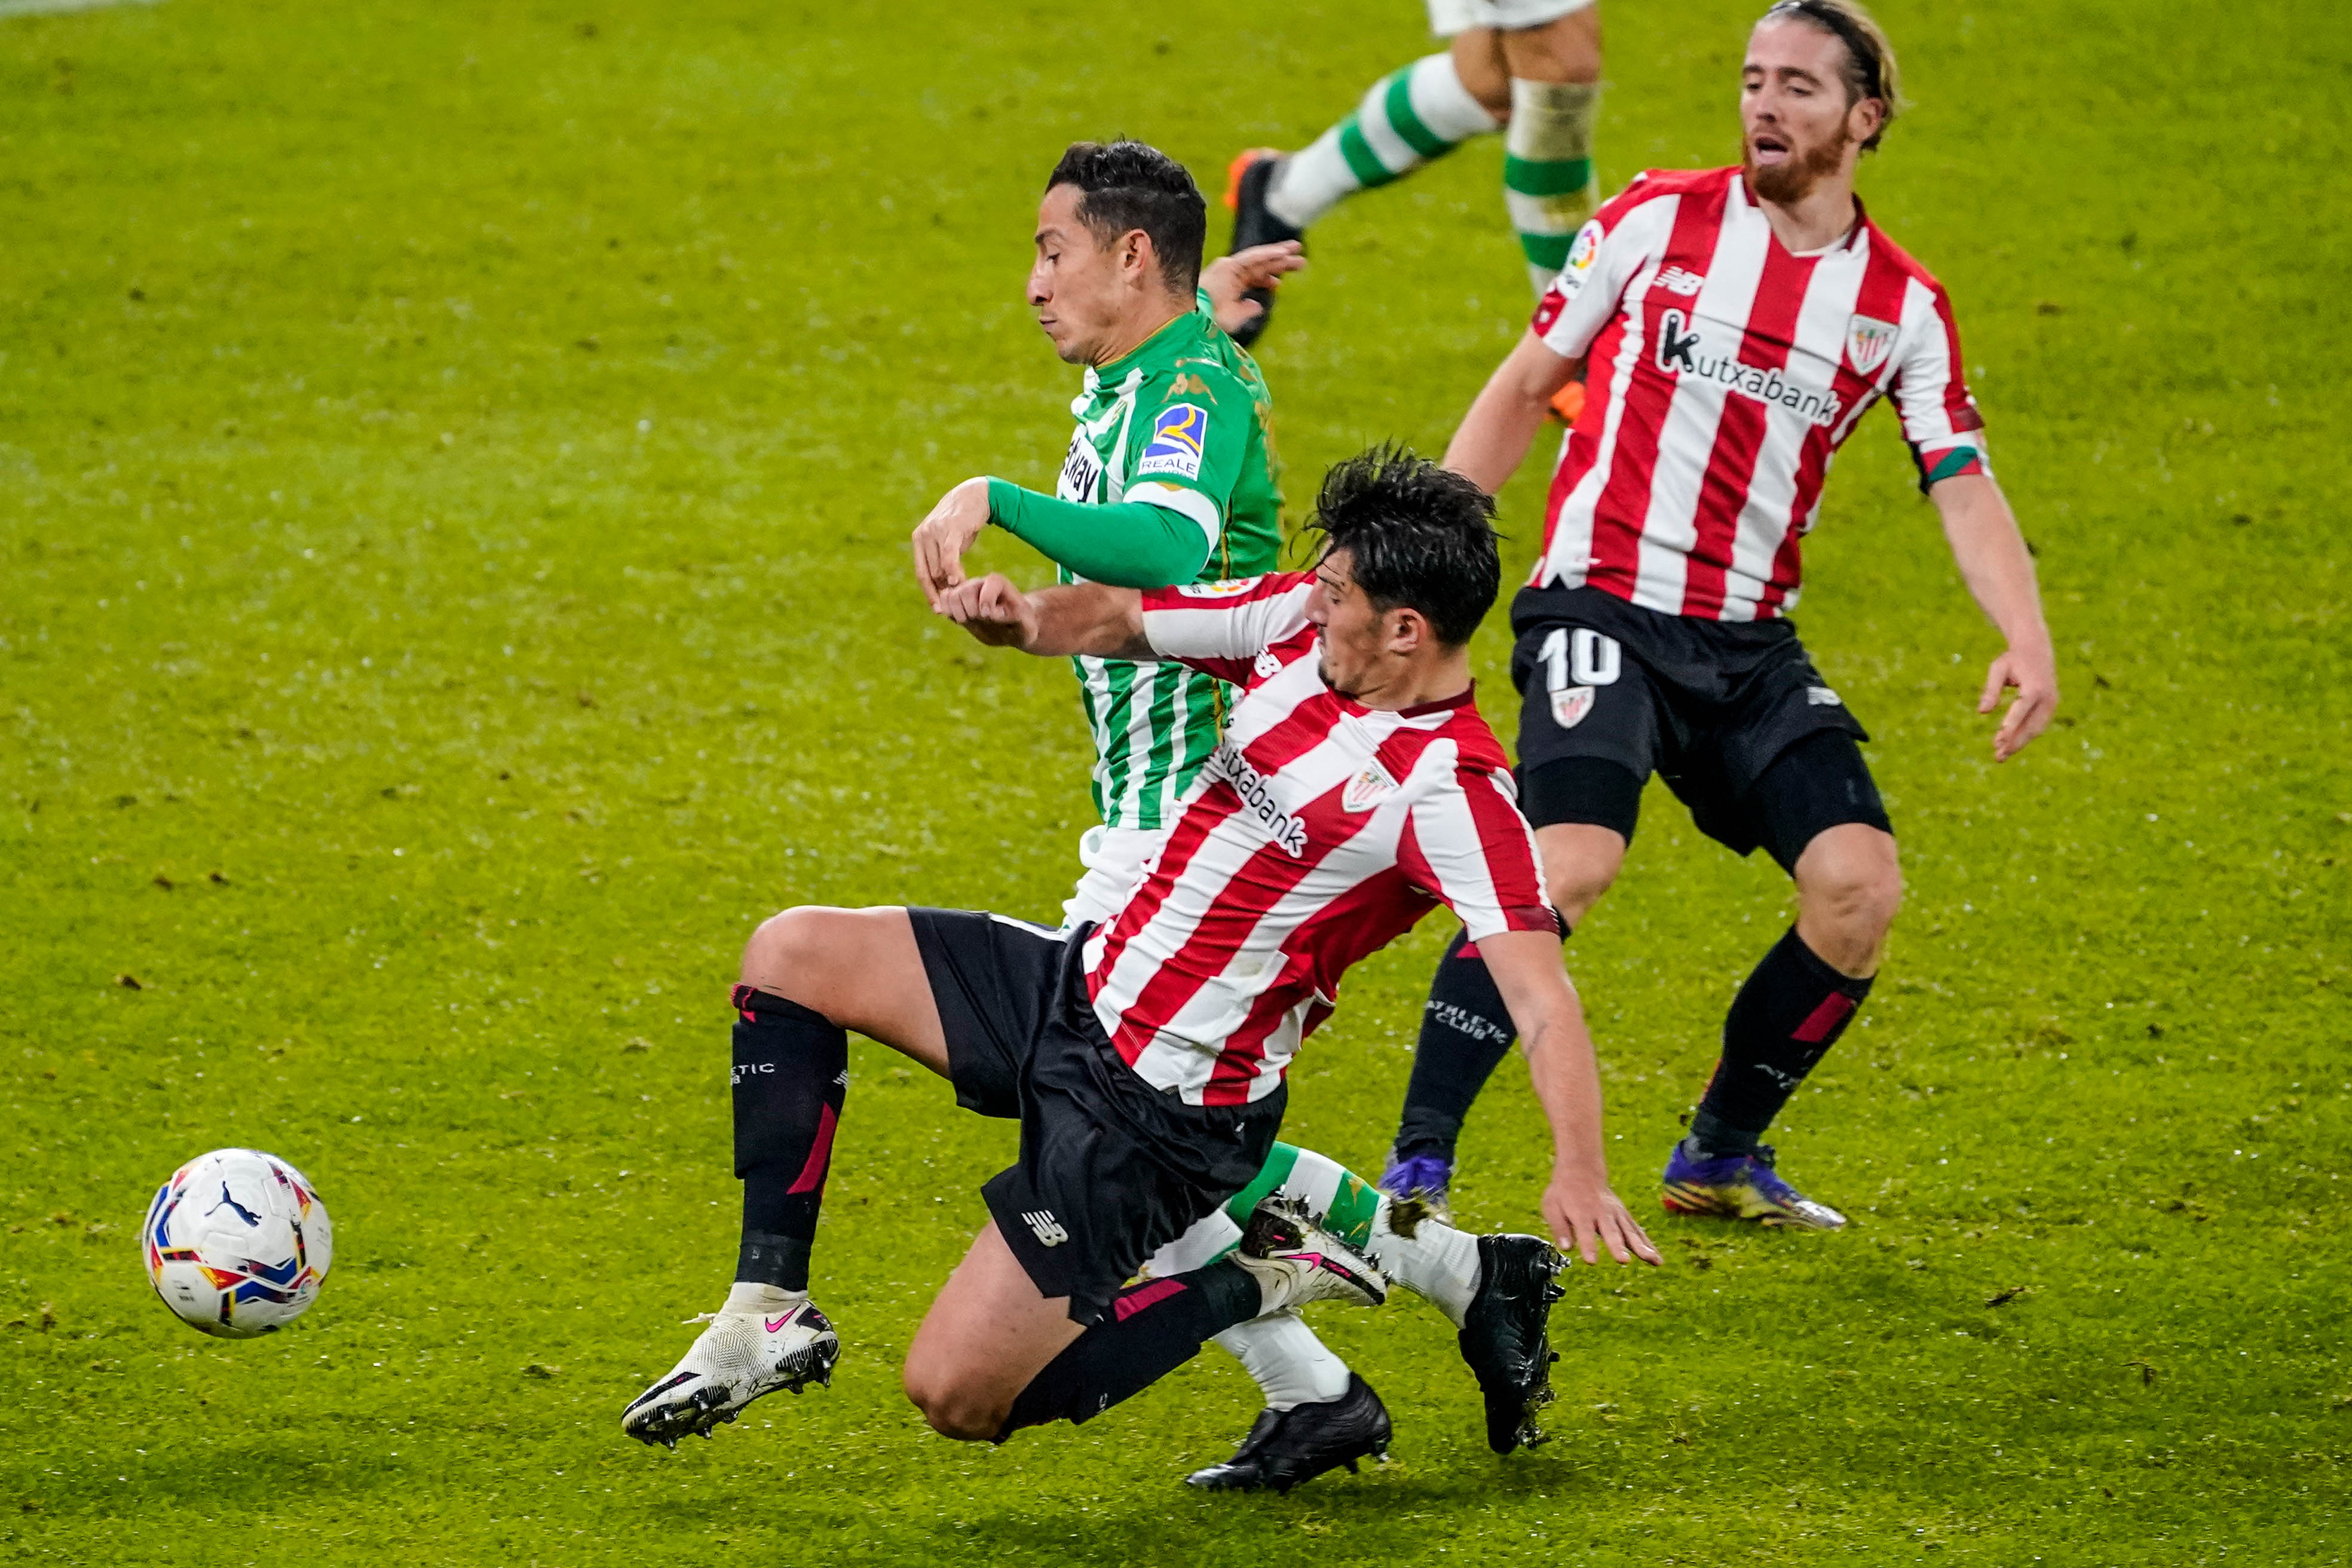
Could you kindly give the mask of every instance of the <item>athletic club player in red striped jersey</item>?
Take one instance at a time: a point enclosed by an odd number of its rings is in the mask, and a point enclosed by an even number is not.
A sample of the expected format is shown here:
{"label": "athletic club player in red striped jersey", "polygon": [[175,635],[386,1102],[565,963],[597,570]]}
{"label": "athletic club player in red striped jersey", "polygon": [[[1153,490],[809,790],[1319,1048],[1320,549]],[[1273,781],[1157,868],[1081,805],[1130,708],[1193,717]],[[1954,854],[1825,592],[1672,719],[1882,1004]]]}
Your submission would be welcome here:
{"label": "athletic club player in red striped jersey", "polygon": [[[1661,773],[1703,831],[1743,856],[1761,845],[1795,880],[1800,917],[1745,982],[1724,1021],[1720,1062],[1665,1170],[1667,1208],[1828,1230],[1844,1220],[1780,1177],[1762,1133],[1867,996],[1901,893],[1895,837],[1858,744],[1868,737],[1811,662],[1785,616],[1799,603],[1801,539],[1814,525],[1831,458],[1874,404],[1889,399],[1969,588],[2008,643],[1987,674],[1979,711],[2017,689],[1992,745],[2005,762],[2044,730],[2059,697],[2029,552],[1990,469],[1946,291],[1870,220],[1853,193],[1858,157],[1877,146],[1899,103],[1895,57],[1879,27],[1851,0],[1786,0],[1753,28],[1742,71],[1743,162],[1737,167],[1645,174],[1581,229],[1526,335],[1481,393],[1450,446],[1446,465],[1496,491],[1527,455],[1553,395],[1582,371],[1588,399],[1563,446],[1550,489],[1542,561],[1514,605],[1522,804],[1537,830],[1552,900],[1572,927],[1618,875],[1649,775]],[[1462,1118],[1513,1036],[1474,932],[1462,935],[1440,963],[1384,1189],[1444,1201]]]}
{"label": "athletic club player in red striped jersey", "polygon": [[[903,1053],[950,1080],[966,1109],[1021,1121],[1019,1160],[982,1189],[992,1217],[918,1330],[903,1372],[908,1395],[942,1435],[986,1441],[1058,1418],[1084,1421],[1140,1390],[1234,1325],[1326,1298],[1376,1305],[1387,1289],[1380,1268],[1297,1209],[1261,1208],[1233,1255],[1133,1284],[1148,1261],[1261,1175],[1285,1111],[1286,1068],[1306,1037],[1331,1013],[1344,971],[1443,903],[1476,939],[1528,1056],[1557,1150],[1541,1208],[1562,1245],[1656,1264],[1657,1253],[1608,1186],[1591,1045],[1558,959],[1559,931],[1502,751],[1473,705],[1466,645],[1499,586],[1490,500],[1467,479],[1406,454],[1379,449],[1336,467],[1318,500],[1325,548],[1315,571],[1146,592],[1081,583],[1025,595],[999,575],[945,589],[941,607],[982,640],[1041,655],[1179,660],[1239,688],[1218,752],[1185,796],[1171,837],[1108,923],[1062,934],[998,915],[916,908],[793,909],[763,923],[748,945],[736,1005],[737,1152],[746,1188],[746,1256],[777,1244],[808,1251],[832,1150],[849,1028]],[[624,1430],[650,1443],[709,1430],[762,1394],[830,1378],[839,1338],[807,1293],[743,1278],[678,1365],[626,1407]]]}

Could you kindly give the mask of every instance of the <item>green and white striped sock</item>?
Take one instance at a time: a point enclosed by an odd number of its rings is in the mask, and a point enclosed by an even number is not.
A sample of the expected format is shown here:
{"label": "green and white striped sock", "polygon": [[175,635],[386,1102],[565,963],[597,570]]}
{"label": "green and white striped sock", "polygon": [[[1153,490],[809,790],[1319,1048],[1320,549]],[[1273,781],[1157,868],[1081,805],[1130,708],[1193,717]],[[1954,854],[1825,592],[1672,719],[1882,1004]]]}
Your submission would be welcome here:
{"label": "green and white striped sock", "polygon": [[1294,228],[1305,230],[1347,195],[1391,182],[1475,135],[1494,132],[1499,124],[1461,84],[1449,54],[1431,55],[1379,80],[1355,110],[1302,151],[1286,157],[1269,185],[1265,205],[1275,217]]}
{"label": "green and white striped sock", "polygon": [[1459,1326],[1477,1289],[1479,1269],[1475,1237],[1433,1219],[1422,1219],[1408,1237],[1390,1226],[1391,1199],[1364,1179],[1320,1153],[1277,1142],[1257,1179],[1229,1201],[1226,1211],[1237,1226],[1245,1225],[1259,1202],[1271,1194],[1303,1201],[1338,1239],[1362,1252],[1400,1284],[1436,1304]]}
{"label": "green and white striped sock", "polygon": [[1552,83],[1514,79],[1511,83],[1512,111],[1506,134],[1505,199],[1519,238],[1534,289],[1539,296],[1563,266],[1575,232],[1591,216],[1599,203],[1599,185],[1592,159],[1592,136],[1601,89],[1598,84]]}

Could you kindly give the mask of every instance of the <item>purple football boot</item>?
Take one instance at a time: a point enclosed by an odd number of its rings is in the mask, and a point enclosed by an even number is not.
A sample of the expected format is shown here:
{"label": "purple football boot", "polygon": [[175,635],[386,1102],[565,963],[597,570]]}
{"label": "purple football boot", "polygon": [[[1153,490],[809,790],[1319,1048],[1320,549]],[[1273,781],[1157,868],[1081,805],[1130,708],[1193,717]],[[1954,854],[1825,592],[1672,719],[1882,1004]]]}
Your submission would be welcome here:
{"label": "purple football boot", "polygon": [[1662,1205],[1669,1213],[1752,1220],[1769,1226],[1824,1230],[1842,1229],[1848,1222],[1840,1212],[1803,1195],[1776,1173],[1774,1149],[1760,1145],[1750,1152],[1701,1158],[1693,1154],[1686,1139],[1676,1143],[1664,1174]]}

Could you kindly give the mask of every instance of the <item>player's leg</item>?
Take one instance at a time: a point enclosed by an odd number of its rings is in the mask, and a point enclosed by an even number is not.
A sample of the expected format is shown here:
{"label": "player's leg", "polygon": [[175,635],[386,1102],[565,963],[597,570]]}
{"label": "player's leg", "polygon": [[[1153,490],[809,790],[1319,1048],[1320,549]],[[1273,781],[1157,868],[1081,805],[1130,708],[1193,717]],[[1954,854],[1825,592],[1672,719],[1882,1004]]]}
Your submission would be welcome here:
{"label": "player's leg", "polygon": [[936,1300],[909,1350],[904,1375],[907,1392],[936,1431],[962,1440],[1002,1440],[1022,1428],[1063,1419],[1080,1424],[1131,1396],[1192,1357],[1203,1342],[1239,1322],[1328,1298],[1377,1305],[1386,1287],[1376,1271],[1318,1229],[1304,1226],[1255,1232],[1255,1244],[1189,1272],[1125,1287],[1110,1299],[1108,1310],[1085,1328],[1071,1321],[1069,1297],[1049,1298],[992,1221]]}
{"label": "player's leg", "polygon": [[729,1419],[752,1398],[829,1379],[839,1339],[809,1299],[809,1265],[835,1136],[847,1089],[847,1032],[851,1029],[895,1047],[944,1076],[949,1062],[939,1013],[906,910],[893,907],[864,910],[795,908],[763,922],[747,945],[735,1002],[731,1068],[736,1175],[743,1182],[741,1237],[734,1282],[726,1300],[684,1359],[624,1412],[624,1428],[645,1441],[667,1443]]}
{"label": "player's leg", "polygon": [[[1509,76],[1505,183],[1507,202],[1535,291],[1540,295],[1564,265],[1572,236],[1597,210],[1600,186],[1593,159],[1593,133],[1601,91],[1601,47],[1599,6],[1593,0],[1528,25],[1502,32],[1501,50]],[[1505,6],[1529,14],[1564,9],[1553,3]]]}
{"label": "player's leg", "polygon": [[[1285,154],[1271,149],[1251,149],[1238,155],[1229,169],[1226,202],[1235,214],[1232,249],[1297,238],[1341,201],[1360,191],[1391,183],[1468,140],[1498,130],[1509,105],[1508,82],[1492,28],[1471,26],[1471,7],[1458,0],[1431,0],[1432,28],[1453,40],[1447,50],[1429,55],[1377,80],[1352,110],[1299,152]],[[1262,332],[1268,318],[1263,313],[1235,336],[1246,346]],[[1271,309],[1271,295],[1252,295]]]}
{"label": "player's leg", "polygon": [[1549,1310],[1560,1292],[1552,1280],[1562,1261],[1550,1244],[1538,1236],[1506,1234],[1472,1237],[1413,1199],[1396,1200],[1330,1158],[1310,1150],[1278,1144],[1260,1179],[1233,1201],[1240,1205],[1259,1189],[1318,1215],[1326,1229],[1369,1258],[1394,1281],[1438,1307],[1458,1330],[1458,1345],[1485,1397],[1488,1444],[1499,1454],[1542,1440],[1530,1417],[1553,1397],[1549,1384]]}
{"label": "player's leg", "polygon": [[1869,993],[1902,892],[1895,844],[1874,784],[1852,734],[1824,729],[1790,745],[1760,775],[1751,794],[1758,836],[1797,883],[1801,916],[1748,975],[1725,1018],[1721,1058],[1669,1168],[1664,1196],[1669,1207],[1807,1228],[1834,1229],[1845,1223],[1836,1210],[1805,1198],[1780,1176],[1762,1138],[1791,1096],[1850,1024]]}
{"label": "player's leg", "polygon": [[[1524,699],[1519,733],[1520,807],[1535,828],[1550,897],[1571,930],[1614,881],[1637,824],[1642,791],[1659,753],[1657,703],[1649,673],[1601,628],[1563,620],[1529,624],[1517,641],[1511,671]],[[1433,978],[1397,1137],[1379,1185],[1391,1194],[1419,1195],[1444,1209],[1454,1160],[1454,1145],[1471,1105],[1517,1037],[1499,992],[1475,948],[1457,936]],[[1638,630],[1644,623],[1602,605],[1598,610],[1633,624],[1619,630]],[[1571,603],[1606,597],[1580,588],[1567,595]]]}

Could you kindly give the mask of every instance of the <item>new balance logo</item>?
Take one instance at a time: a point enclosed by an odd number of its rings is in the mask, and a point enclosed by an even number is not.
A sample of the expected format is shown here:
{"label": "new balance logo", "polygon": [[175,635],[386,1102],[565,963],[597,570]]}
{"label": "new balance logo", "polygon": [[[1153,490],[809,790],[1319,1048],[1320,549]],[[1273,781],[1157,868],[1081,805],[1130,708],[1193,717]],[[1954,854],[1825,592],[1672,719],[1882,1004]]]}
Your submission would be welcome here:
{"label": "new balance logo", "polygon": [[1654,286],[1685,298],[1696,295],[1705,284],[1705,277],[1678,267],[1668,267],[1657,276]]}
{"label": "new balance logo", "polygon": [[1022,1215],[1041,1246],[1051,1248],[1069,1240],[1068,1233],[1055,1218],[1050,1210],[1024,1211]]}

